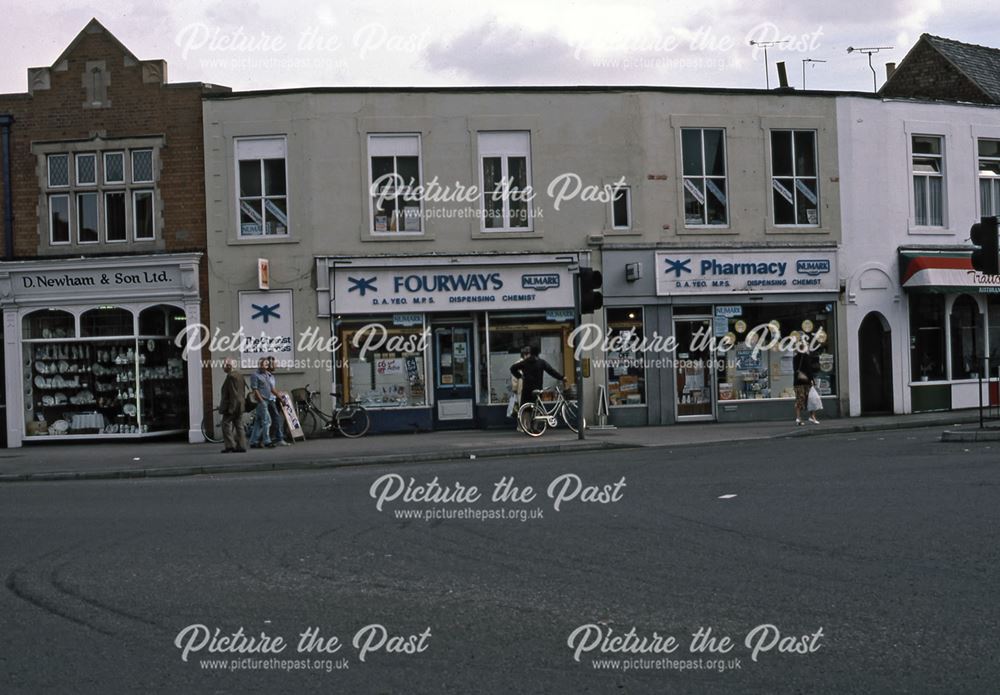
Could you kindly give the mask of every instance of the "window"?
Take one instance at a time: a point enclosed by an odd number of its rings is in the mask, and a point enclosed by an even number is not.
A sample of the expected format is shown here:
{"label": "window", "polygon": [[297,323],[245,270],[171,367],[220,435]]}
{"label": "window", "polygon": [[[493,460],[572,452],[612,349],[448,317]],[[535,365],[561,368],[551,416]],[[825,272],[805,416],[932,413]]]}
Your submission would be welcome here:
{"label": "window", "polygon": [[110,192],[105,194],[105,239],[109,242],[118,242],[127,241],[126,210],[126,194],[122,191]]}
{"label": "window", "polygon": [[348,400],[361,402],[366,408],[423,406],[427,405],[424,351],[421,337],[423,326],[398,327],[388,323],[380,323],[388,339],[385,345],[397,349],[366,354],[362,360],[361,349],[365,343],[359,339],[358,347],[353,344],[355,333],[371,321],[343,324],[340,330],[341,361],[340,382],[343,386],[342,392]]}
{"label": "window", "polygon": [[67,153],[47,156],[48,184],[50,188],[61,187],[65,187],[69,185],[68,158]]}
{"label": "window", "polygon": [[609,406],[641,405],[645,403],[645,373],[644,354],[639,350],[643,335],[643,312],[641,307],[606,309],[607,321],[611,349],[606,353],[607,367],[607,389]]}
{"label": "window", "polygon": [[148,183],[153,181],[153,155],[152,150],[134,150],[131,152],[132,164],[132,181],[135,183]]}
{"label": "window", "polygon": [[153,192],[146,190],[141,190],[133,192],[133,210],[134,220],[133,225],[135,240],[147,240],[153,238],[154,211]]}
{"label": "window", "polygon": [[943,168],[943,138],[939,136],[913,135],[912,140],[912,163],[914,194],[914,217],[916,226],[943,226],[943,209],[944,189]]}
{"label": "window", "polygon": [[773,205],[775,225],[800,226],[818,226],[819,222],[817,150],[815,130],[772,130],[771,137]]}
{"label": "window", "polygon": [[98,223],[98,193],[77,193],[77,213],[78,241],[82,244],[99,242]]}
{"label": "window", "polygon": [[[104,151],[45,153],[45,177],[39,182],[49,189],[48,208],[48,244],[53,245],[70,244],[85,245],[155,240],[157,224],[154,155],[154,149],[147,146],[127,150],[120,141],[115,148]],[[88,143],[78,143],[82,150]]]}
{"label": "window", "polygon": [[725,131],[721,129],[682,129],[682,167],[684,191],[685,222],[686,226],[697,226],[728,225],[728,215],[725,144]]}
{"label": "window", "polygon": [[980,139],[978,143],[981,216],[1000,216],[1000,140],[986,140]]}
{"label": "window", "polygon": [[276,236],[289,234],[287,195],[286,157],[286,142],[284,138],[238,139],[236,145],[237,163],[239,218],[239,233],[241,237]]}
{"label": "window", "polygon": [[54,245],[57,244],[67,244],[70,242],[69,221],[69,196],[65,195],[54,195],[49,197],[49,213],[50,243]]}
{"label": "window", "polygon": [[421,185],[420,158],[420,138],[416,135],[371,135],[369,139],[371,212],[372,226],[371,230],[376,233],[397,232],[419,233],[423,232],[421,201],[414,196],[415,189]]}
{"label": "window", "polygon": [[96,185],[97,181],[96,162],[96,155],[91,153],[89,154],[77,154],[75,157],[77,185]]}
{"label": "window", "polygon": [[124,184],[124,153],[120,152],[106,152],[104,155],[104,180],[106,184]]}
{"label": "window", "polygon": [[614,189],[612,204],[612,228],[615,230],[627,230],[631,228],[631,202],[630,187],[626,186],[622,186]]}
{"label": "window", "polygon": [[487,231],[532,231],[532,214],[530,206],[531,187],[530,164],[530,137],[529,132],[480,132],[478,141],[482,180],[483,220],[482,228]]}
{"label": "window", "polygon": [[950,319],[950,335],[952,366],[951,379],[972,379],[978,377],[982,361],[985,356],[983,317],[975,300],[968,294],[957,297],[952,307]]}
{"label": "window", "polygon": [[911,364],[913,381],[929,381],[945,379],[945,340],[944,295],[933,293],[914,293],[909,296],[910,333],[911,337]]}

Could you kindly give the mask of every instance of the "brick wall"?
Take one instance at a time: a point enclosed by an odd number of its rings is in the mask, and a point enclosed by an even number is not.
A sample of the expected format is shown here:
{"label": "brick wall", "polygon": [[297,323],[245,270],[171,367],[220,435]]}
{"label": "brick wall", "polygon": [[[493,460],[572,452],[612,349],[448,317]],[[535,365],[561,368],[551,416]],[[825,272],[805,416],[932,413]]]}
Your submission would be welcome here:
{"label": "brick wall", "polygon": [[888,97],[921,98],[984,103],[991,103],[988,97],[976,85],[957,70],[936,50],[925,41],[921,40],[910,53],[881,91],[882,95]]}

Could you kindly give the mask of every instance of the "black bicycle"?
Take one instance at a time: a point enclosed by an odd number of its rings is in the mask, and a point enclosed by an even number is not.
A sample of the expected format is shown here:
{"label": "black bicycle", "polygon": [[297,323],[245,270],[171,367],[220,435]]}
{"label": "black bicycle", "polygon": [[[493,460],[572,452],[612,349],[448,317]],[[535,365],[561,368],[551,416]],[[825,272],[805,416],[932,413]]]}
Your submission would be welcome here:
{"label": "black bicycle", "polygon": [[349,438],[357,438],[366,434],[370,428],[370,418],[366,409],[358,402],[347,402],[337,406],[339,400],[337,392],[331,393],[334,398],[334,414],[329,414],[320,409],[316,402],[319,392],[311,390],[307,384],[304,388],[296,388],[291,391],[291,396],[298,412],[300,425],[306,437],[315,436],[320,432],[338,432]]}
{"label": "black bicycle", "polygon": [[[201,431],[206,441],[210,443],[223,443],[222,426],[223,416],[218,406],[210,411],[206,412],[201,423]],[[254,410],[246,411],[243,415],[242,424],[246,433],[248,441],[252,431],[254,420]]]}

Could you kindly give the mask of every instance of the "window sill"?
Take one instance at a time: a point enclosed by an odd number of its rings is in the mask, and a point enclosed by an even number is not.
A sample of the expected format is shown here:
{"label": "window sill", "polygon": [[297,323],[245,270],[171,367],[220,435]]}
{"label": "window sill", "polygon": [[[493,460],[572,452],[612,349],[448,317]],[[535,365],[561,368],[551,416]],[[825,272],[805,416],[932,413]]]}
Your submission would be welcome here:
{"label": "window sill", "polygon": [[692,235],[702,236],[711,235],[736,235],[740,232],[728,225],[722,226],[703,225],[705,226],[683,226],[676,229],[677,236]]}
{"label": "window sill", "polygon": [[423,232],[418,233],[414,232],[398,232],[376,233],[362,230],[361,235],[361,242],[368,242],[380,243],[389,242],[422,242],[435,241],[435,235]]}
{"label": "window sill", "polygon": [[472,239],[476,240],[499,239],[497,238],[508,239],[537,238],[542,238],[543,234],[539,231],[523,231],[519,230],[511,231],[480,231],[472,232]]}
{"label": "window sill", "polygon": [[912,220],[908,220],[907,227],[908,233],[914,235],[954,235],[956,232],[946,226],[938,226],[916,225]]}
{"label": "window sill", "polygon": [[909,383],[910,386],[949,385],[955,382],[945,379],[944,380],[912,381],[912,379]]}
{"label": "window sill", "polygon": [[256,245],[279,244],[298,244],[301,240],[288,235],[283,236],[263,237],[230,238],[227,242],[228,245]]}
{"label": "window sill", "polygon": [[799,226],[778,226],[768,225],[765,229],[765,234],[772,235],[786,234],[797,235],[829,235],[834,231],[829,227],[805,225]]}
{"label": "window sill", "polygon": [[641,227],[633,227],[626,229],[603,228],[599,233],[603,236],[608,237],[624,237],[639,236],[643,235],[644,231]]}

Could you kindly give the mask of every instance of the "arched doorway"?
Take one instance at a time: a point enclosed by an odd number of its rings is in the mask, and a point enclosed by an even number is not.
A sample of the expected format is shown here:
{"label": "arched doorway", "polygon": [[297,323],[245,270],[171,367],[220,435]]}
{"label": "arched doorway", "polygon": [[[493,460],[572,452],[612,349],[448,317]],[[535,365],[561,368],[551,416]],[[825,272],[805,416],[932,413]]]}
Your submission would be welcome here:
{"label": "arched doorway", "polygon": [[891,329],[883,315],[878,312],[870,312],[862,322],[858,334],[860,375],[861,414],[893,413]]}

